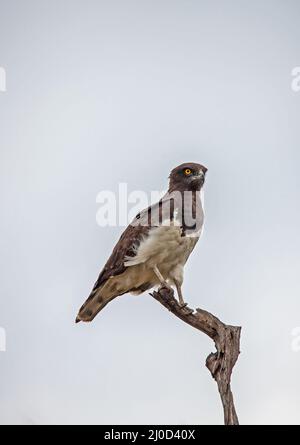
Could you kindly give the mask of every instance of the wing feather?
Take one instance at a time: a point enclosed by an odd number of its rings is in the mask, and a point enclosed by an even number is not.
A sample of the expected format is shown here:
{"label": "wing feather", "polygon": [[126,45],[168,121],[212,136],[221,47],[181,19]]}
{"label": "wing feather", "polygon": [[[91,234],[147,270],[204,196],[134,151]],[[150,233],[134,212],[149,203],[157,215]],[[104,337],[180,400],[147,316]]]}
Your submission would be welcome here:
{"label": "wing feather", "polygon": [[[124,231],[114,248],[112,253],[101,272],[93,288],[92,293],[93,295],[110,277],[118,275],[124,272],[126,268],[125,263],[128,257],[134,257],[140,244],[143,239],[148,236],[149,231],[151,228],[159,226],[163,218],[162,211],[162,202],[165,202],[169,200],[167,193],[160,201],[145,209],[139,213]],[[171,218],[173,217],[174,207],[175,206],[171,205]],[[170,207],[168,212],[170,215]]]}

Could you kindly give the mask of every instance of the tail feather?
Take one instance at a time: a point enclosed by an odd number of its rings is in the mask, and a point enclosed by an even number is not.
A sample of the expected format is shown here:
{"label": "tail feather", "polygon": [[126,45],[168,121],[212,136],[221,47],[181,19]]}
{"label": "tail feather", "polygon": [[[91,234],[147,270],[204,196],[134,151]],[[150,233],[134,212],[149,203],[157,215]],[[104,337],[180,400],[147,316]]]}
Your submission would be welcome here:
{"label": "tail feather", "polygon": [[110,301],[118,295],[103,296],[102,290],[101,286],[100,288],[93,290],[90,295],[81,307],[76,318],[75,322],[77,323],[81,321],[88,322],[92,321],[95,317]]}

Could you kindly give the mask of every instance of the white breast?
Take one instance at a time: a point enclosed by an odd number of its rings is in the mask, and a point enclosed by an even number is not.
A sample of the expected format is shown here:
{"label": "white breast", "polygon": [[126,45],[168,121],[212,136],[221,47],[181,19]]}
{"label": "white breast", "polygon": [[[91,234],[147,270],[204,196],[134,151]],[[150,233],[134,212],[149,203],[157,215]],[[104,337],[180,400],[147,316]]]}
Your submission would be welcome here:
{"label": "white breast", "polygon": [[137,249],[135,257],[129,257],[124,264],[128,267],[144,264],[147,269],[153,269],[156,265],[164,277],[172,279],[173,273],[182,274],[183,267],[196,244],[201,234],[202,230],[204,216],[202,199],[200,201],[197,231],[191,231],[183,236],[181,225],[183,221],[177,220],[176,210],[173,221],[164,221],[162,225],[151,228],[146,237],[141,242]]}
{"label": "white breast", "polygon": [[150,268],[156,266],[161,270],[169,271],[170,270],[178,265],[184,265],[193,249],[199,238],[199,234],[196,236],[182,236],[182,229],[174,224],[173,226],[162,226],[151,229],[148,235],[148,237],[143,240],[137,250],[137,254],[134,258],[130,258],[125,264],[126,267],[144,263]]}

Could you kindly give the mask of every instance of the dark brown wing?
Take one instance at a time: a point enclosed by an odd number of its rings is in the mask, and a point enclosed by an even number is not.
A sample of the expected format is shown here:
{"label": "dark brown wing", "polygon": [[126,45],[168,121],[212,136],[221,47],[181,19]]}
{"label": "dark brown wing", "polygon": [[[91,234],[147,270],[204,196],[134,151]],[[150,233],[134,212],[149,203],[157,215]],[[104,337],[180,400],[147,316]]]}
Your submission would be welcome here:
{"label": "dark brown wing", "polygon": [[[162,219],[162,199],[166,200],[170,199],[166,194],[160,201],[140,212],[122,234],[119,240],[114,248],[112,253],[100,274],[95,284],[91,294],[92,297],[99,287],[108,279],[113,276],[119,275],[125,271],[124,261],[126,257],[133,257],[136,255],[136,251],[143,237],[147,236],[150,229],[160,224]],[[171,209],[171,218],[173,217],[174,207],[172,204]]]}
{"label": "dark brown wing", "polygon": [[112,253],[100,274],[96,282],[92,291],[93,292],[99,288],[106,280],[112,276],[118,275],[124,272],[126,267],[124,266],[125,258],[128,257],[132,257],[136,255],[136,249],[139,245],[144,236],[148,234],[150,228],[149,226],[135,225],[129,225],[122,234],[119,240],[115,246]]}
{"label": "dark brown wing", "polygon": [[81,307],[76,318],[76,322],[82,321],[91,321],[97,314],[110,300],[97,297],[100,288],[110,277],[118,275],[125,271],[125,267],[124,262],[126,261],[126,257],[132,257],[136,255],[136,250],[144,236],[148,234],[150,226],[131,224],[125,230],[114,248],[112,253],[100,274],[89,296]]}

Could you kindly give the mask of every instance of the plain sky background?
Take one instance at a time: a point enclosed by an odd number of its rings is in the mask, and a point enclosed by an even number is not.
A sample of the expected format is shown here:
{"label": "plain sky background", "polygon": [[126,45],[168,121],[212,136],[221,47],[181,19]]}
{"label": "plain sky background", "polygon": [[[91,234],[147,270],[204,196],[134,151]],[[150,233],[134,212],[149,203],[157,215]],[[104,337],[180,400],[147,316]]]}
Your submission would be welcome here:
{"label": "plain sky background", "polygon": [[210,310],[225,322],[242,326],[241,354],[233,374],[233,389],[240,423],[300,423],[300,353],[292,350],[292,330],[300,325],[300,221],[299,200],[300,130],[299,126],[300,94],[291,90],[291,70],[300,64],[300,5],[298,0],[229,1],[187,0],[182,1],[0,0],[0,64],[7,73],[7,93],[0,93],[0,130],[1,268],[0,324],[7,333],[7,352],[0,352],[0,422],[30,424],[52,423],[151,424],[222,424],[223,418],[217,387],[204,365],[206,357],[214,348],[211,340],[178,320],[146,294],[139,297],[123,296],[111,303],[91,324],[73,324],[76,314],[123,229],[119,227],[100,228],[96,223],[96,195],[105,188],[117,192],[119,182],[127,182],[129,190],[165,190],[170,169],[185,161],[201,162],[209,168],[205,190],[206,217],[204,234],[185,270],[184,296],[191,306]]}

